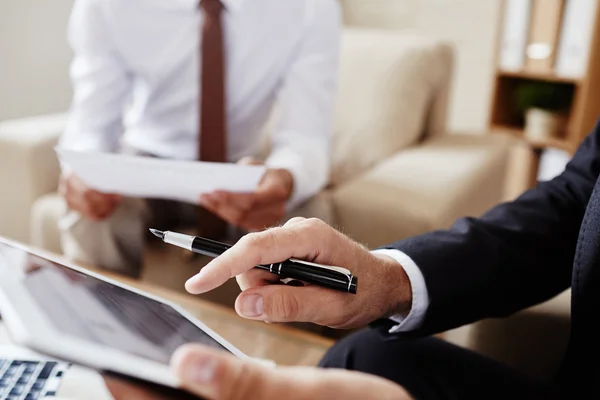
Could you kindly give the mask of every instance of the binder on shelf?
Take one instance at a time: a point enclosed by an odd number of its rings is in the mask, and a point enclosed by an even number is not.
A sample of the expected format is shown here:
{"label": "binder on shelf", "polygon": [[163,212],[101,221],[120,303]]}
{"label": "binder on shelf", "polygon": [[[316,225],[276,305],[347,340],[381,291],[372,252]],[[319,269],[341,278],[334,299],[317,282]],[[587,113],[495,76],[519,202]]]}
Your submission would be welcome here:
{"label": "binder on shelf", "polygon": [[500,45],[501,53],[499,59],[499,66],[501,70],[508,71],[518,71],[523,68],[525,60],[525,49],[528,39],[531,11],[531,0],[506,0],[503,20],[501,41]]}
{"label": "binder on shelf", "polygon": [[554,69],[554,63],[557,50],[564,7],[566,0],[533,0],[532,9],[531,25],[528,45],[526,51],[526,67],[527,71],[535,73],[548,74],[552,73]]}
{"label": "binder on shelf", "polygon": [[562,30],[559,45],[556,64],[556,75],[567,78],[581,78],[586,75],[596,13],[598,5],[598,0],[567,0],[562,26]]}

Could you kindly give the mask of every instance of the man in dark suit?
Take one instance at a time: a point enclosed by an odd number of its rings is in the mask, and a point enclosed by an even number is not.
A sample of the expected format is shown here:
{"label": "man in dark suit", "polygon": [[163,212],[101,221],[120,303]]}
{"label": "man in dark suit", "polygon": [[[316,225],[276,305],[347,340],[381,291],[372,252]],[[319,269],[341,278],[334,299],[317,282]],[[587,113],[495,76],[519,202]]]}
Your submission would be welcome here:
{"label": "man in dark suit", "polygon": [[[185,285],[191,293],[208,291],[235,275],[244,291],[236,301],[236,310],[244,317],[268,321],[307,321],[338,328],[352,328],[372,324],[370,328],[348,336],[333,347],[321,363],[325,367],[337,367],[369,373],[396,382],[417,399],[511,398],[600,398],[599,383],[594,380],[600,377],[600,342],[593,324],[600,305],[600,182],[600,125],[586,138],[562,175],[527,192],[515,201],[498,206],[479,219],[461,218],[450,230],[433,232],[401,241],[372,253],[319,221],[294,219],[283,226],[247,236],[229,251],[206,267]],[[559,373],[552,381],[537,381],[490,359],[431,337],[433,334],[490,317],[504,317],[549,299],[571,286],[572,306],[570,343]],[[359,279],[358,294],[354,296],[312,286],[270,285],[278,281],[276,276],[254,269],[252,265],[273,263],[292,257],[349,268]],[[373,398],[379,398],[377,390],[372,388]],[[262,386],[275,384],[266,379]],[[356,384],[347,376],[347,385]]]}

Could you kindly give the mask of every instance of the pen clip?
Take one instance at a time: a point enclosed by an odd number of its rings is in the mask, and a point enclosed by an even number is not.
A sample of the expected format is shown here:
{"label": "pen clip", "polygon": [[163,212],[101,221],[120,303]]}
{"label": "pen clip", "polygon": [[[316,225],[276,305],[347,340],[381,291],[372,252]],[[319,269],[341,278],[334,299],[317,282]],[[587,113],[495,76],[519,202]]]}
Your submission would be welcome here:
{"label": "pen clip", "polygon": [[347,276],[349,280],[352,278],[352,272],[347,269],[341,267],[331,266],[327,266],[310,262],[302,260],[294,259],[289,259],[294,262],[295,262],[309,265],[318,268],[333,271],[338,272]]}

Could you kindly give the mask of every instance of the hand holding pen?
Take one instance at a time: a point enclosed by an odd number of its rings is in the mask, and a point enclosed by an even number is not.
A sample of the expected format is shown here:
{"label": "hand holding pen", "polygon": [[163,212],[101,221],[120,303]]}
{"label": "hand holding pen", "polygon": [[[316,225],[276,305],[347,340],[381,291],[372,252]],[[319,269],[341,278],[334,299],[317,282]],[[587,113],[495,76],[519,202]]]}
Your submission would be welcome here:
{"label": "hand holding pen", "polygon": [[[349,270],[338,267],[326,266],[301,260],[289,259],[284,261],[267,264],[259,264],[254,267],[274,274],[286,279],[292,279],[308,283],[317,285],[334,290],[356,294],[357,286],[357,278],[353,276]],[[219,257],[233,246],[224,243],[200,237],[192,236],[174,232],[167,231],[165,232],[154,229],[149,229],[153,234],[161,239],[166,243],[189,250],[196,253],[212,257]]]}
{"label": "hand holding pen", "polygon": [[[186,283],[186,288],[190,293],[197,294],[209,291],[225,283],[228,279],[235,277],[243,291],[236,300],[236,311],[243,317],[274,322],[310,322],[336,328],[350,328],[361,327],[377,319],[397,314],[408,313],[412,302],[410,282],[401,265],[393,259],[382,255],[374,254],[321,221],[313,219],[294,218],[282,227],[272,228],[262,232],[248,234],[223,254],[212,261]],[[338,266],[352,271],[353,276],[360,276],[360,286],[355,295],[317,285],[298,287],[287,285],[271,285],[280,278],[268,271],[255,268],[256,265],[268,265],[288,259],[309,260],[317,264]]]}

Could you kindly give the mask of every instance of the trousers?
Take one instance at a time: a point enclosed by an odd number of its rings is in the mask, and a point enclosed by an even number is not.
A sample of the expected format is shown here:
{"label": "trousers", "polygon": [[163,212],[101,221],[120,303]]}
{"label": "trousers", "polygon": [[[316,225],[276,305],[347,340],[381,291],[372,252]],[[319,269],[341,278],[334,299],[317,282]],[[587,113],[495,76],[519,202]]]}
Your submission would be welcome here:
{"label": "trousers", "polygon": [[90,220],[73,210],[67,210],[65,215],[59,221],[59,227],[61,234],[61,242],[64,255],[69,259],[82,263],[95,266],[122,274],[135,277],[139,276],[142,267],[144,246],[148,240],[158,240],[149,233],[149,228],[154,228],[162,230],[174,230],[178,228],[192,228],[196,220],[196,206],[167,200],[147,200],[132,198],[125,198],[122,203],[109,218],[99,222]]}
{"label": "trousers", "polygon": [[365,329],[350,335],[337,342],[326,354],[320,363],[321,368],[339,368],[367,373],[379,376],[397,383],[403,387],[417,400],[492,399],[550,399],[553,393],[551,384],[523,374],[503,364],[484,356],[434,337],[414,339],[397,336],[385,336],[373,329]]}

